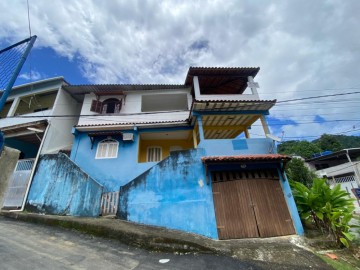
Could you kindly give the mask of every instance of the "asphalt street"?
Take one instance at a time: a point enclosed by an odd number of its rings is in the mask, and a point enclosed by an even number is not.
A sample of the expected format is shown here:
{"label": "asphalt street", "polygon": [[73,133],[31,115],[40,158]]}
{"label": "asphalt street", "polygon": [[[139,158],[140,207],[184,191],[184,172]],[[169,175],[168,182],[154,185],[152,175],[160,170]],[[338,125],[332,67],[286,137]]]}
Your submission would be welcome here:
{"label": "asphalt street", "polygon": [[137,248],[127,246],[117,241],[95,237],[70,230],[22,222],[0,217],[0,269],[14,269],[18,270],[29,269],[145,269],[184,269],[188,270],[193,269],[274,269],[269,265],[262,265],[261,262],[244,262],[225,256],[218,256],[210,254],[175,254],[151,252]]}

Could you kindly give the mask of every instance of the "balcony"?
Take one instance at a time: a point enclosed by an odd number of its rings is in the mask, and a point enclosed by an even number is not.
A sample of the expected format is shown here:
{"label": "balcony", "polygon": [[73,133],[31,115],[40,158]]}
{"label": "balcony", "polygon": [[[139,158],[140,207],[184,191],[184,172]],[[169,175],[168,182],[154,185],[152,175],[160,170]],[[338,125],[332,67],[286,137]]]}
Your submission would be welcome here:
{"label": "balcony", "polygon": [[9,127],[21,125],[49,119],[46,117],[52,113],[52,109],[48,109],[50,110],[46,110],[37,112],[29,113],[22,115],[27,117],[14,117],[16,118],[9,117],[1,119],[0,120],[0,129],[4,130]]}

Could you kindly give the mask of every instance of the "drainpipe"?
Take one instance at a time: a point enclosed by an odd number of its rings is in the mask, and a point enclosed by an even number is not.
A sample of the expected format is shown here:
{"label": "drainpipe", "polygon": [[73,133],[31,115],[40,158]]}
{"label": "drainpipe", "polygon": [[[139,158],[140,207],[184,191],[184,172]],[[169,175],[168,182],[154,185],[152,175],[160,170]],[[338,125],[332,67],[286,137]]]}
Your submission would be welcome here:
{"label": "drainpipe", "polygon": [[354,165],[349,155],[348,150],[350,149],[345,149],[346,151],[346,155],[348,160],[353,168],[356,179],[356,181],[359,188],[360,186],[360,177],[355,166]]}
{"label": "drainpipe", "polygon": [[10,210],[10,212],[22,212],[24,209],[25,205],[28,195],[31,185],[34,175],[35,171],[40,155],[40,153],[43,147],[50,125],[50,123],[49,123],[44,133],[44,135],[40,145],[39,148],[37,155],[34,162],[30,176],[29,182],[27,187],[22,205],[21,209],[15,210]]}

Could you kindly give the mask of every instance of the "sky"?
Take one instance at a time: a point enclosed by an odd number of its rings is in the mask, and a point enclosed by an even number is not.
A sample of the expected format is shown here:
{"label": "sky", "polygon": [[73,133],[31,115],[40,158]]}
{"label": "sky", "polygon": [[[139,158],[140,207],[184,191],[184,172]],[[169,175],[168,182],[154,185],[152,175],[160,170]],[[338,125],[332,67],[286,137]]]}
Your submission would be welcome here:
{"label": "sky", "polygon": [[[120,1],[72,0],[71,2],[58,0],[29,0],[30,27],[32,35],[38,35],[36,43],[16,82],[21,84],[62,75],[70,84],[81,84],[148,83],[183,84],[189,66],[240,67],[261,67],[255,81],[260,84],[259,93],[262,99],[277,99],[278,103],[267,118],[271,133],[286,140],[314,140],[324,133],[360,136],[360,70],[359,66],[360,60],[360,0],[290,1],[284,0],[270,1],[254,0],[224,1]],[[0,5],[0,49],[29,37],[28,13],[26,0],[1,0]],[[264,137],[260,123],[256,123],[249,132],[253,137]],[[325,95],[335,95],[329,97],[292,101],[290,100]]]}

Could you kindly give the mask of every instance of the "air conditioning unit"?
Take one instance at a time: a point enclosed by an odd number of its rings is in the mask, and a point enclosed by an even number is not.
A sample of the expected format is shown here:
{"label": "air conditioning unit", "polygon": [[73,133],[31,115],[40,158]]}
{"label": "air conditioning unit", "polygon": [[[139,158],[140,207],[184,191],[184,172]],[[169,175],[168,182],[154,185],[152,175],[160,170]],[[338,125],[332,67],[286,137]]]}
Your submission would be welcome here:
{"label": "air conditioning unit", "polygon": [[134,134],[130,133],[123,133],[123,141],[134,141]]}

